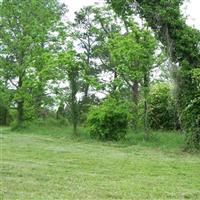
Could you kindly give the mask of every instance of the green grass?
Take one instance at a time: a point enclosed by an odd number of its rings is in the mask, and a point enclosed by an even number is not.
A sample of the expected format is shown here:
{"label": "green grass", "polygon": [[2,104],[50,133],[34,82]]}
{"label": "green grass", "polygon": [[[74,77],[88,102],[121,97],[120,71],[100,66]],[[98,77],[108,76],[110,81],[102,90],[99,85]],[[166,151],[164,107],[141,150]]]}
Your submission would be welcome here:
{"label": "green grass", "polygon": [[36,126],[31,126],[30,128],[20,132],[12,132],[8,129],[2,128],[0,137],[1,143],[1,170],[0,174],[1,182],[0,188],[1,192],[1,199],[9,200],[14,199],[27,200],[31,199],[38,200],[70,199],[74,200],[79,199],[84,200],[89,199],[93,200],[100,199],[135,199],[139,200],[144,199],[200,199],[200,158],[199,154],[195,154],[183,153],[182,148],[184,139],[182,135],[173,133],[151,133],[147,141],[145,134],[129,134],[125,141],[117,142],[108,142],[104,143],[95,141],[88,138],[87,134],[82,134],[78,140],[71,135],[71,128],[43,126],[39,128]]}
{"label": "green grass", "polygon": [[134,135],[131,131],[123,142],[128,145],[138,145],[147,147],[158,148],[164,150],[170,151],[171,150],[178,150],[184,149],[185,138],[184,135],[178,132],[162,131],[159,131],[155,132],[150,132],[146,134],[144,132],[140,132],[135,134]]}

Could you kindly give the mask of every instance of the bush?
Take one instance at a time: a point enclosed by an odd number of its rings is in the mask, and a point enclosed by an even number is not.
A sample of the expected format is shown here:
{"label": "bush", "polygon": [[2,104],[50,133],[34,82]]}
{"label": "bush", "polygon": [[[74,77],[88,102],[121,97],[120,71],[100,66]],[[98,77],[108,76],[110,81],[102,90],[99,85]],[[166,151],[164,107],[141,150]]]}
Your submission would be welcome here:
{"label": "bush", "polygon": [[189,98],[188,99],[186,98],[187,105],[185,109],[182,111],[181,116],[182,128],[185,130],[187,138],[187,144],[186,148],[190,150],[200,150],[200,70],[199,68],[193,70],[193,80],[192,80],[197,86],[196,96],[195,94],[194,96],[192,92],[191,94],[193,99],[191,101],[191,97],[188,95]]}
{"label": "bush", "polygon": [[129,112],[130,108],[130,104],[127,102],[123,101],[118,101],[112,98],[107,98],[103,103],[98,106],[95,106],[90,109],[87,119],[88,129],[89,132],[91,137],[94,138],[102,140],[118,140],[125,137],[128,127],[130,116]]}
{"label": "bush", "polygon": [[186,148],[190,150],[191,150],[195,149],[200,150],[200,108],[200,97],[195,99],[186,107],[186,109],[182,112],[182,116],[181,119],[184,125],[185,126],[182,126],[186,133]]}
{"label": "bush", "polygon": [[149,107],[148,111],[149,115],[149,122],[150,128],[155,129],[161,129],[170,130],[177,129],[179,128],[178,115],[177,110],[175,105],[175,101],[172,96],[171,92],[171,88],[169,84],[164,82],[161,82],[157,83],[151,88],[148,101],[149,101]]}
{"label": "bush", "polygon": [[29,121],[24,121],[20,123],[16,120],[13,120],[10,124],[11,130],[14,131],[20,131],[28,127],[30,127],[28,126],[32,123]]}

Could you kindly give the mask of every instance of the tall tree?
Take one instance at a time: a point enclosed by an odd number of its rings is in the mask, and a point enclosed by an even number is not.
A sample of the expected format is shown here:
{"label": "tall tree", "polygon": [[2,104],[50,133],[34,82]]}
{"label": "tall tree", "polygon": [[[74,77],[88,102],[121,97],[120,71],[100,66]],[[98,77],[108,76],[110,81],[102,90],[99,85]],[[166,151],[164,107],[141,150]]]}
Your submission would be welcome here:
{"label": "tall tree", "polygon": [[18,117],[17,118],[18,125],[21,125],[25,118],[25,108],[27,104],[31,105],[33,101],[33,92],[37,82],[40,78],[36,72],[40,71],[39,67],[44,67],[39,64],[40,57],[46,52],[45,47],[48,46],[47,42],[50,34],[55,33],[55,25],[59,22],[63,11],[57,1],[58,0],[48,0],[50,1],[43,0],[39,1],[35,0],[26,0],[22,1],[16,0],[3,0],[0,6],[0,40],[1,46],[0,53],[1,71],[3,78],[9,81],[10,87],[12,87],[14,91],[14,96],[13,100],[17,108]]}
{"label": "tall tree", "polygon": [[112,0],[108,0],[109,3],[111,3],[116,12],[124,16],[133,14],[133,9],[131,8],[136,8],[135,11],[138,11],[141,17],[145,18],[149,25],[154,31],[157,37],[165,46],[169,56],[171,60],[171,70],[174,81],[177,86],[177,92],[176,90],[177,97],[177,101],[179,108],[179,114],[181,122],[182,127],[187,134],[187,143],[188,147],[200,148],[200,108],[199,110],[200,99],[197,81],[195,81],[196,77],[193,76],[193,71],[200,68],[200,53],[199,49],[200,35],[200,31],[187,25],[186,22],[181,13],[181,6],[184,1],[180,0],[165,1],[161,0],[152,1],[146,0],[136,0],[138,1],[128,0],[130,1],[122,0],[116,1]]}
{"label": "tall tree", "polygon": [[115,34],[122,32],[122,31],[124,27],[122,22],[113,11],[111,7],[109,6],[105,6],[101,7],[95,7],[93,12],[94,18],[95,21],[99,28],[99,30],[97,33],[98,37],[97,38],[97,42],[98,42],[94,49],[94,53],[95,57],[99,60],[101,64],[100,63],[101,70],[107,73],[112,73],[113,75],[113,79],[110,85],[111,85],[111,92],[115,92],[117,88],[117,83],[116,85],[117,79],[117,72],[115,69],[115,64],[109,50],[109,40],[113,39],[115,36]]}
{"label": "tall tree", "polygon": [[80,61],[77,55],[76,51],[68,49],[68,50],[63,52],[59,54],[58,59],[58,69],[60,72],[60,78],[62,81],[69,82],[69,86],[68,91],[65,90],[64,92],[66,99],[63,100],[68,104],[70,116],[71,121],[73,125],[73,132],[76,137],[78,135],[77,128],[79,120],[80,114],[78,98],[77,96],[80,91],[79,83],[80,83],[81,72],[83,71],[81,68],[82,66]]}
{"label": "tall tree", "polygon": [[[149,81],[149,75],[154,63],[155,59],[156,40],[152,35],[150,31],[140,28],[136,24],[132,24],[132,26],[129,33],[121,34],[117,34],[114,38],[110,40],[110,49],[111,55],[115,61],[115,67],[117,72],[126,83],[130,89],[132,93],[132,98],[135,105],[134,113],[137,113],[137,109],[139,98],[139,85],[142,84],[145,86],[145,90],[147,90]],[[148,110],[146,108],[145,112]]]}
{"label": "tall tree", "polygon": [[[80,50],[83,55],[82,54],[82,59],[85,64],[85,75],[88,76],[96,76],[97,72],[94,61],[93,49],[97,41],[96,34],[98,31],[96,27],[96,23],[95,23],[93,15],[94,13],[93,6],[83,7],[79,12],[74,13],[76,14],[75,19],[75,23],[73,24],[74,30],[74,35],[80,48]],[[82,84],[82,89],[84,94],[83,98],[86,103],[89,95],[89,82],[83,79]]]}

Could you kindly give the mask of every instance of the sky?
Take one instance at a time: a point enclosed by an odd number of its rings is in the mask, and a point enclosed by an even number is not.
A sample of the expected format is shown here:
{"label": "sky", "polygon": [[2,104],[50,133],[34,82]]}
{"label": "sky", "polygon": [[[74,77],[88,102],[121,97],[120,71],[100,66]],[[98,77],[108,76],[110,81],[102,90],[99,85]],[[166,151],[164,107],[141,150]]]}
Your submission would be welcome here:
{"label": "sky", "polygon": [[[190,1],[183,6],[183,11],[184,13],[187,17],[188,18],[187,21],[188,24],[197,28],[200,30],[200,0],[188,0]],[[86,6],[91,5],[97,2],[98,3],[103,4],[104,0],[59,0],[64,3],[68,6],[69,11],[68,16],[71,19],[73,19],[74,15],[74,12],[77,11],[84,6]]]}

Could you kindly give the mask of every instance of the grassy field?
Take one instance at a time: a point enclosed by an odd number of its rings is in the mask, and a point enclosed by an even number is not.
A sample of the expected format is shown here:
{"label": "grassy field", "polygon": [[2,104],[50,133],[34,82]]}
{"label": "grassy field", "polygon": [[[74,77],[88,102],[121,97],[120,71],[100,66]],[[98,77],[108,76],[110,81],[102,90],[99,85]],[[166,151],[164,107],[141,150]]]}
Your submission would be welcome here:
{"label": "grassy field", "polygon": [[91,140],[87,138],[87,135],[82,136],[78,139],[72,137],[70,133],[70,129],[48,127],[38,128],[33,127],[22,132],[12,132],[8,129],[2,127],[0,136],[1,144],[1,170],[0,174],[1,182],[0,188],[1,192],[1,199],[9,200],[12,199],[27,200],[31,199],[38,200],[70,199],[74,200],[79,199],[84,200],[89,199],[93,200],[100,199],[134,199],[138,200],[147,199],[192,199],[196,200],[200,199],[200,158],[199,154],[194,154],[184,153],[181,149],[183,142],[183,136],[173,133],[153,133],[146,142],[143,134],[130,134],[125,141],[113,143],[109,142],[104,143]]}

